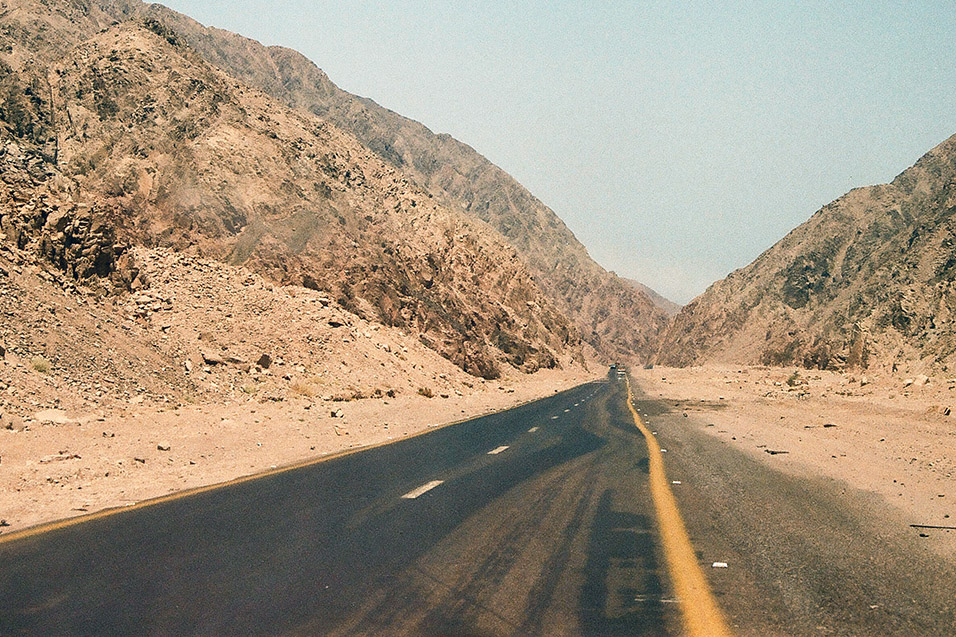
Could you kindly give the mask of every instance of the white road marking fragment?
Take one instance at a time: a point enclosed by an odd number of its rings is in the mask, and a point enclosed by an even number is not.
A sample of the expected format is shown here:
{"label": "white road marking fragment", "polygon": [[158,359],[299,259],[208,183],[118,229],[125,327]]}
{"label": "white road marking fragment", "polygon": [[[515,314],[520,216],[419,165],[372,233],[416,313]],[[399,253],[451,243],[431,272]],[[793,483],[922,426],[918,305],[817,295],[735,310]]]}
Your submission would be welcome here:
{"label": "white road marking fragment", "polygon": [[416,489],[402,496],[403,499],[414,499],[435,488],[444,482],[441,480],[436,480],[427,483]]}
{"label": "white road marking fragment", "polygon": [[527,433],[533,433],[539,430],[539,427],[533,427],[527,431],[529,432]]}
{"label": "white road marking fragment", "polygon": [[676,480],[671,482],[672,485],[681,485],[682,483],[683,482],[679,481]]}
{"label": "white road marking fragment", "polygon": [[510,447],[508,446],[501,446],[497,448],[488,452],[488,455],[495,455],[500,453],[508,449]]}
{"label": "white road marking fragment", "polygon": [[552,416],[551,419],[554,420],[558,419],[558,416],[556,415],[554,416]]}
{"label": "white road marking fragment", "polygon": [[658,596],[650,595],[637,595],[634,600],[635,602],[642,603],[658,603],[662,604],[669,603],[679,603],[679,599],[666,598],[662,598]]}
{"label": "white road marking fragment", "polygon": [[725,562],[715,562],[712,564],[712,568],[728,568],[728,564]]}
{"label": "white road marking fragment", "polygon": [[568,413],[570,410],[571,409],[566,409],[565,408],[564,413]]}

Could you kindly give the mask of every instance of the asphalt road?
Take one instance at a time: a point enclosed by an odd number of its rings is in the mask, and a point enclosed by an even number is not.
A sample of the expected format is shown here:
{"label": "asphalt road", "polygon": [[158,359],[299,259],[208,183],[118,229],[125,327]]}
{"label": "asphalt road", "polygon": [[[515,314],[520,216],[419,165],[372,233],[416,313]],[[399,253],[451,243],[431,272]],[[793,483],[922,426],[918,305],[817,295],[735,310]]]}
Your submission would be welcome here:
{"label": "asphalt road", "polygon": [[672,634],[678,630],[676,606],[664,591],[646,479],[647,447],[626,410],[624,383],[592,383],[515,409],[320,464],[0,544],[0,628],[4,633],[59,634],[538,634]]}
{"label": "asphalt road", "polygon": [[[681,633],[682,623],[663,560],[647,483],[648,451],[628,412],[624,382],[613,378],[607,383],[592,383],[519,408],[325,462],[0,544],[0,634],[71,634],[656,635]],[[904,535],[882,529],[869,501],[834,484],[789,478],[700,432],[705,424],[681,417],[681,409],[639,395],[637,404],[667,449],[665,463],[695,548],[731,625],[741,634],[949,635],[954,633],[954,573]],[[726,569],[709,568],[715,560],[729,563]]]}

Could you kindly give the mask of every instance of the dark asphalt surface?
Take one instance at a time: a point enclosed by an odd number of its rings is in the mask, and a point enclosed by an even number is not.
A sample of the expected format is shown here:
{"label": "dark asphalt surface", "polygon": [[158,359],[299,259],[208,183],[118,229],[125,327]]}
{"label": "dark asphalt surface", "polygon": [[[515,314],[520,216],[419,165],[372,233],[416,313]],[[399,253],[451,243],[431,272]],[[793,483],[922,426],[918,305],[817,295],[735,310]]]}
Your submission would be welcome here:
{"label": "dark asphalt surface", "polygon": [[[706,410],[721,405],[666,403],[635,391],[636,406],[668,453],[665,460],[669,479],[682,482],[672,487],[689,532],[719,604],[725,610],[732,628],[740,635],[956,636],[956,566],[933,553],[925,540],[876,495],[852,489],[844,483],[827,479],[800,479],[773,469],[774,457],[768,455],[768,463],[757,462],[734,447],[739,444],[707,434]],[[727,562],[727,569],[709,568],[715,562]]]}
{"label": "dark asphalt surface", "polygon": [[[588,384],[532,404],[328,462],[88,522],[0,546],[0,631],[6,634],[208,634],[635,635],[674,634],[678,612],[665,593],[646,478],[646,445],[626,411],[624,382]],[[437,479],[444,483],[413,500],[401,496]]]}
{"label": "dark asphalt surface", "polygon": [[[678,606],[670,595],[647,486],[647,449],[627,410],[625,384],[615,379],[607,383],[593,383],[511,410],[323,463],[0,544],[0,634],[62,634],[603,635],[680,634]],[[749,635],[956,635],[956,572],[921,546],[905,528],[886,528],[879,501],[835,483],[791,478],[704,433],[705,416],[682,417],[682,409],[639,394],[637,407],[659,436],[668,473],[693,541],[718,600],[738,633]],[[414,500],[401,497],[438,479],[444,482]],[[729,563],[726,569],[709,568],[715,560]]]}

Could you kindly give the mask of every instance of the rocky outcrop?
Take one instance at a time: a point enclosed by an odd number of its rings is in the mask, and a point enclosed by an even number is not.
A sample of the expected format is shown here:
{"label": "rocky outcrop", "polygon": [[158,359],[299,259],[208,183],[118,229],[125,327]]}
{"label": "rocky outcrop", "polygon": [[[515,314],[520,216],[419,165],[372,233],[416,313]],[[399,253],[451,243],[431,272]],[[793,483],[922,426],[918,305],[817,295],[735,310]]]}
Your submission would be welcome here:
{"label": "rocky outcrop", "polygon": [[138,271],[124,244],[118,243],[112,226],[89,205],[75,203],[57,191],[65,181],[54,165],[50,164],[42,152],[9,139],[0,150],[0,233],[20,249],[30,250],[76,281],[95,281],[107,289],[129,290],[137,279]]}
{"label": "rocky outcrop", "polygon": [[660,343],[658,362],[684,366],[709,361],[793,365],[820,368],[926,366],[946,369],[956,361],[956,139],[952,137],[932,150],[889,184],[857,189],[821,209],[748,266],[719,281],[682,310]]}

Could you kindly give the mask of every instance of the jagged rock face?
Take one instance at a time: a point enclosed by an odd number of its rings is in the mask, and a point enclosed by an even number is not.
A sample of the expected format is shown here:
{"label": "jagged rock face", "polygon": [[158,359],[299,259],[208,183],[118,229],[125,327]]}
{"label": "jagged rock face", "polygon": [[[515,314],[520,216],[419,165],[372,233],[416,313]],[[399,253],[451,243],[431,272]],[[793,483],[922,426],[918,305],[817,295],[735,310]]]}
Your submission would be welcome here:
{"label": "jagged rock face", "polygon": [[138,275],[138,270],[125,245],[117,242],[113,228],[102,220],[89,205],[75,203],[62,193],[60,187],[66,180],[37,147],[22,145],[11,139],[0,150],[0,234],[21,249],[30,249],[76,281],[108,281],[113,289],[129,290]]}
{"label": "jagged rock face", "polygon": [[446,208],[459,210],[492,226],[505,238],[559,311],[570,317],[579,332],[603,357],[646,359],[653,353],[657,335],[667,322],[667,316],[647,295],[598,265],[560,219],[516,181],[465,144],[447,135],[436,135],[422,125],[369,101],[341,90],[314,64],[295,51],[279,47],[266,47],[244,37],[204,26],[162,6],[118,1],[98,4],[100,11],[123,19],[132,13],[157,18],[210,63],[244,83],[256,87],[292,107],[315,114],[347,132],[389,166],[402,172],[409,180],[434,195]]}
{"label": "jagged rock face", "polygon": [[854,190],[828,205],[745,268],[716,283],[681,312],[660,343],[658,360],[665,364],[686,365],[709,361],[796,365],[824,368],[904,364],[948,366],[956,362],[956,285],[956,136],[939,145],[889,184]]}
{"label": "jagged rock face", "polygon": [[[113,26],[75,47],[51,46],[38,52],[51,66],[35,65],[35,74],[49,87],[43,102],[32,104],[36,121],[46,122],[43,140],[56,164],[45,178],[58,177],[63,203],[30,223],[17,225],[47,258],[79,274],[111,277],[126,288],[136,280],[135,265],[125,262],[120,241],[167,246],[255,267],[276,280],[329,290],[341,305],[369,319],[403,327],[467,371],[492,379],[503,362],[529,371],[558,364],[558,357],[576,354],[578,334],[537,286],[518,254],[491,229],[442,203],[331,124],[295,111],[211,68],[201,57],[183,45],[178,35],[157,21],[147,20]],[[5,121],[5,136],[23,135]]]}

